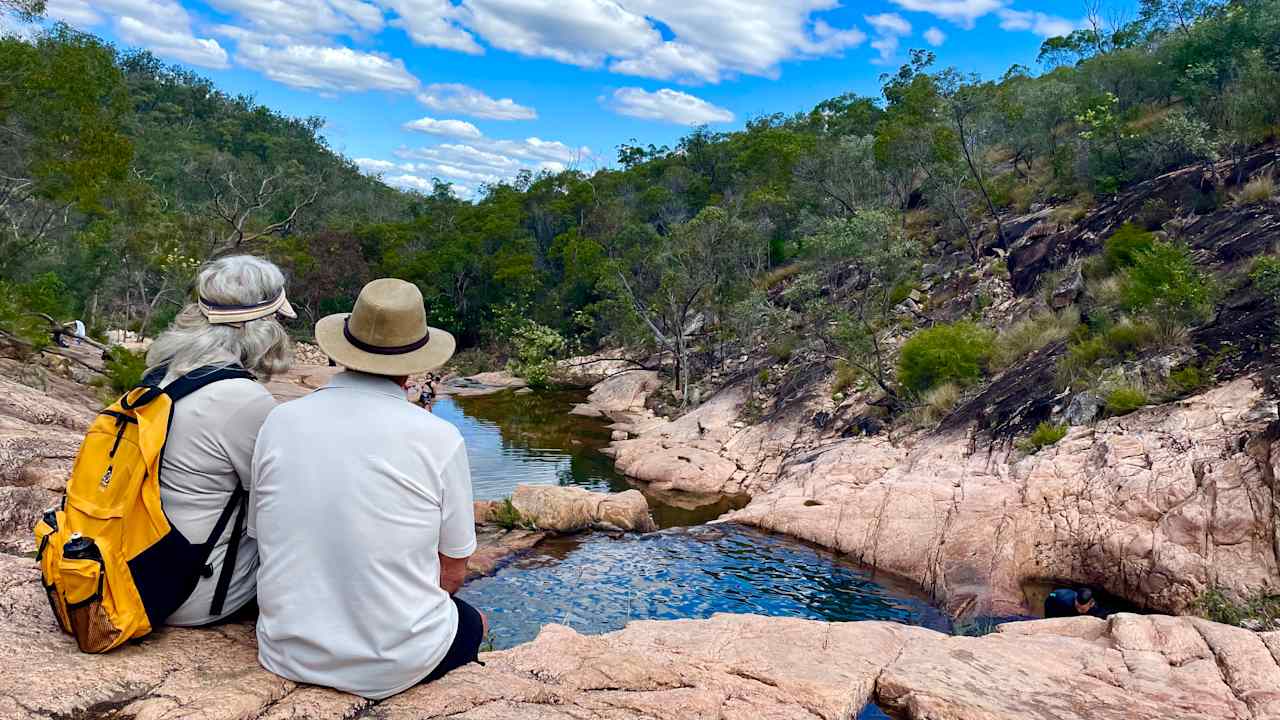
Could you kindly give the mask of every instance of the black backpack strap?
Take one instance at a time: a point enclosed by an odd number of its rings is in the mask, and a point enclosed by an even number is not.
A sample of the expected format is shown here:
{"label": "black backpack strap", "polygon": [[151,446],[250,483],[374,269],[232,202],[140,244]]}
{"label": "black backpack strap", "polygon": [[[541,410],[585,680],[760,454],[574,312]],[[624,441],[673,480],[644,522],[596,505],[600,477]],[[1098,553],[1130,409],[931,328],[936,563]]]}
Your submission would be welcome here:
{"label": "black backpack strap", "polygon": [[239,366],[229,366],[223,367],[209,366],[196,369],[175,380],[162,390],[174,403],[204,387],[215,382],[231,379],[256,379],[253,375]]}
{"label": "black backpack strap", "polygon": [[220,574],[218,578],[209,614],[216,616],[221,615],[231,580],[235,569],[239,546],[244,527],[249,493],[238,482],[227,504],[220,515],[208,539],[200,548],[200,563],[203,567],[202,574],[206,577],[212,576],[212,568],[209,564],[209,557],[234,514],[235,520]]}

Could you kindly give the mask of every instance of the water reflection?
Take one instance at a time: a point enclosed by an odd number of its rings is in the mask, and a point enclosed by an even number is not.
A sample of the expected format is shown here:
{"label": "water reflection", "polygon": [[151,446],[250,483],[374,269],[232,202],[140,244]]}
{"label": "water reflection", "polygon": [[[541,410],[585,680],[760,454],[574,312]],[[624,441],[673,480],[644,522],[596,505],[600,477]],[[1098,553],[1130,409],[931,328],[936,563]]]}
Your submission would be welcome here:
{"label": "water reflection", "polygon": [[633,619],[706,618],[717,612],[748,613],[838,621],[859,620],[886,620],[950,631],[950,619],[928,603],[875,581],[860,567],[835,559],[831,554],[791,539],[729,524],[614,537],[597,533],[582,538],[548,542],[491,576],[471,581],[460,596],[489,613],[495,647],[503,648],[531,640],[544,623],[562,623],[588,634],[617,630]]}
{"label": "water reflection", "polygon": [[[585,400],[585,391],[553,391],[521,394],[508,391],[481,397],[441,397],[433,406],[433,412],[457,426],[468,446],[475,499],[492,501],[510,496],[518,483],[576,486],[595,491],[621,492],[635,487],[613,467],[613,461],[599,451],[609,444],[611,431],[601,420],[568,414],[573,405]],[[702,524],[745,504],[746,498],[696,497],[664,498],[649,494],[649,502],[656,524],[662,528]]]}

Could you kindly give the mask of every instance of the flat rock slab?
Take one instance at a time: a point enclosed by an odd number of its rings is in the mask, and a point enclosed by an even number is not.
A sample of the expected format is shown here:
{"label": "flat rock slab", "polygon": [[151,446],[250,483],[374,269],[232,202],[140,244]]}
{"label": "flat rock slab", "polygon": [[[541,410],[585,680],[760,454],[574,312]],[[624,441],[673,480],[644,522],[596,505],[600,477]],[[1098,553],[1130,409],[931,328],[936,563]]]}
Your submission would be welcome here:
{"label": "flat rock slab", "polygon": [[233,719],[340,718],[507,720],[642,720],[690,718],[728,720],[847,719],[872,700],[913,720],[1204,718],[1255,720],[1271,717],[1267,684],[1280,670],[1268,650],[1272,637],[1187,618],[1119,615],[1106,622],[1090,618],[1010,624],[982,638],[953,637],[925,629],[884,622],[836,623],[743,615],[718,615],[708,620],[640,621],[607,635],[584,636],[564,626],[546,626],[535,641],[506,651],[482,654],[485,666],[472,665],[379,703],[278,678],[258,666],[252,624],[232,623],[208,629],[167,628],[107,655],[84,655],[54,626],[32,561],[0,554],[0,719],[39,718]]}

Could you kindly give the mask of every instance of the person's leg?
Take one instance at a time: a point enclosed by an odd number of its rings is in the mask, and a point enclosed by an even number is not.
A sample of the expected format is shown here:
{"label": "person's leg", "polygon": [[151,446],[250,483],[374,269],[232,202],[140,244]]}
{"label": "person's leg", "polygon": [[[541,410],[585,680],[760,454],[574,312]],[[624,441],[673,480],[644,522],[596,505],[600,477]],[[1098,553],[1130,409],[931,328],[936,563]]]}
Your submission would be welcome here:
{"label": "person's leg", "polygon": [[458,628],[452,643],[445,656],[436,667],[422,682],[431,682],[442,677],[451,671],[472,662],[478,662],[478,654],[480,646],[487,632],[487,619],[480,611],[454,596],[452,599],[458,610]]}

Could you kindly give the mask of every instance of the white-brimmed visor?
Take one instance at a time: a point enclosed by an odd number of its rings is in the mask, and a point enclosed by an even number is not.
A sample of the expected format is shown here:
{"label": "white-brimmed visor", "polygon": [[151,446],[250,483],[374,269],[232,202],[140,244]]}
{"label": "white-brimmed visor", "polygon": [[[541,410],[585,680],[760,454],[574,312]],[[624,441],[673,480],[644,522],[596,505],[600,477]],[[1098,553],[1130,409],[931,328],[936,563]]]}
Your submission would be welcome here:
{"label": "white-brimmed visor", "polygon": [[239,324],[276,315],[289,319],[296,318],[296,313],[288,301],[283,288],[275,299],[252,305],[227,305],[215,303],[202,298],[198,300],[199,308],[210,324]]}

